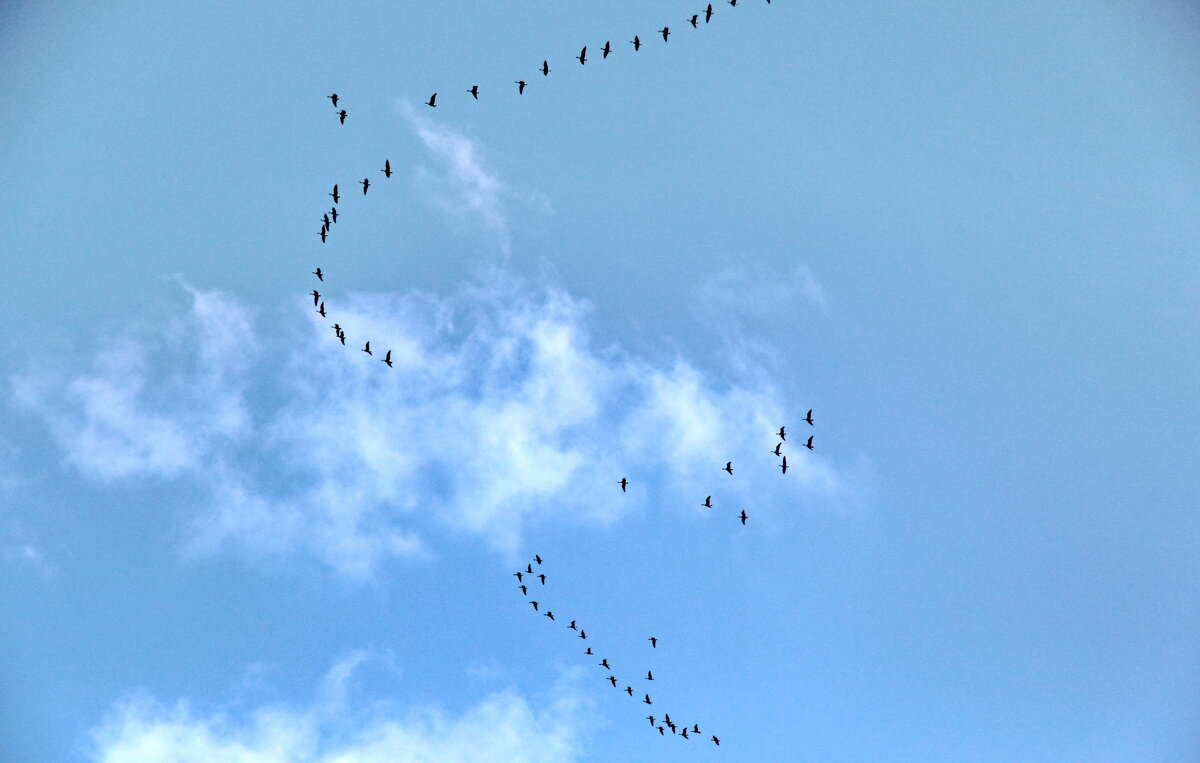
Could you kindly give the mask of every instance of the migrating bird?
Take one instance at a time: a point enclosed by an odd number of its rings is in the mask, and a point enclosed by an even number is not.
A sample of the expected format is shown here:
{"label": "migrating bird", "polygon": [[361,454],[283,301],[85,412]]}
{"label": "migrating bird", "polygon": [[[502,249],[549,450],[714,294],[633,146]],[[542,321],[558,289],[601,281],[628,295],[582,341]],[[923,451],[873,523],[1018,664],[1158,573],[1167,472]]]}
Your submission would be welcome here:
{"label": "migrating bird", "polygon": [[705,24],[709,23],[713,14],[713,10],[711,2],[709,3],[706,8],[705,13]]}
{"label": "migrating bird", "polygon": [[472,95],[474,99],[478,100],[478,85],[473,85],[472,88],[467,91]]}
{"label": "migrating bird", "polygon": [[623,477],[618,483],[621,487],[623,493],[626,492],[626,489],[628,482],[627,478]]}
{"label": "migrating bird", "polygon": [[389,368],[394,367],[390,357],[390,350],[388,350],[385,355],[381,362],[384,362]]}
{"label": "migrating bird", "polygon": [[586,62],[586,46],[584,46],[581,51],[581,53],[576,57],[580,62],[583,66]]}
{"label": "migrating bird", "polygon": [[321,317],[325,318],[326,314],[323,301],[320,304],[319,308],[316,312],[321,315]]}
{"label": "migrating bird", "polygon": [[546,611],[548,612],[543,614],[553,621],[555,619],[552,611]]}
{"label": "migrating bird", "polygon": [[322,219],[327,229],[328,229],[331,223],[328,213],[324,213]]}
{"label": "migrating bird", "polygon": [[810,436],[804,446],[810,450],[813,450],[813,446],[812,442],[813,440],[813,436]]}
{"label": "migrating bird", "polygon": [[688,21],[694,27],[692,28],[697,28],[698,18],[698,14],[694,14]]}
{"label": "migrating bird", "polygon": [[570,629],[578,630],[575,619],[574,621],[573,619],[568,626],[569,630]]}
{"label": "migrating bird", "polygon": [[540,556],[535,554],[534,560],[537,564],[541,565],[543,560]]}
{"label": "migrating bird", "polygon": [[711,495],[710,495],[706,497],[706,501],[700,506],[707,508],[712,508],[711,499]]}
{"label": "migrating bird", "polygon": [[720,742],[720,741],[715,735],[711,737],[711,739],[715,744],[715,745],[719,746]]}
{"label": "migrating bird", "polygon": [[659,30],[662,35],[665,43],[669,35],[669,27],[664,26],[663,30]]}
{"label": "migrating bird", "polygon": [[615,677],[616,676],[609,675],[606,680],[609,680],[614,688],[616,688],[617,683]]}
{"label": "migrating bird", "polygon": [[743,508],[739,516],[742,524],[745,525],[748,517],[746,513]]}
{"label": "migrating bird", "polygon": [[652,675],[652,671],[648,670],[647,675],[645,680],[654,680],[653,676]]}
{"label": "migrating bird", "polygon": [[580,629],[580,638],[586,640],[586,631],[582,629]]}
{"label": "migrating bird", "polygon": [[688,730],[685,726],[681,732],[681,736],[686,739],[688,738]]}
{"label": "migrating bird", "polygon": [[700,734],[701,733],[698,727],[698,724],[694,724],[692,731],[692,732],[696,734]]}
{"label": "migrating bird", "polygon": [[599,665],[607,669],[611,669],[607,662],[607,658],[604,658]]}
{"label": "migrating bird", "polygon": [[533,574],[532,568],[532,564],[530,563],[529,563],[525,572],[528,574]]}
{"label": "migrating bird", "polygon": [[520,571],[513,573],[518,579],[519,582],[522,582],[522,578],[524,573]]}
{"label": "migrating bird", "polygon": [[343,346],[345,346],[346,335],[344,331],[339,330],[337,333],[337,336]]}
{"label": "migrating bird", "polygon": [[594,657],[591,647],[587,647],[585,651],[585,655],[593,655]]}
{"label": "migrating bird", "polygon": [[320,236],[322,243],[325,243],[327,234],[327,228],[323,225],[320,231]]}
{"label": "migrating bird", "polygon": [[543,66],[541,70],[544,76],[548,76],[550,69],[548,65],[548,61],[544,60],[543,62]]}
{"label": "migrating bird", "polygon": [[610,41],[606,41],[606,42],[602,51],[602,58],[605,60],[611,51]]}
{"label": "migrating bird", "polygon": [[538,612],[538,602],[536,601],[531,600],[530,602],[533,607],[536,613],[537,610]]}
{"label": "migrating bird", "polygon": [[338,112],[339,120],[339,124],[344,124],[345,119],[347,115],[347,111],[343,109]]}
{"label": "migrating bird", "polygon": [[776,434],[782,441],[786,441],[785,427],[781,426],[779,430]]}
{"label": "migrating bird", "polygon": [[[330,212],[333,224],[336,224],[337,220],[338,214],[336,207],[332,207]],[[335,200],[335,204],[337,203]]]}
{"label": "migrating bird", "polygon": [[777,457],[781,455],[781,451],[782,443],[778,443],[772,453],[777,456]]}
{"label": "migrating bird", "polygon": [[335,330],[335,334],[339,335],[343,332],[339,324],[336,323],[331,326]]}
{"label": "migrating bird", "polygon": [[438,93],[434,92],[426,103],[429,107],[436,107],[436,97]]}
{"label": "migrating bird", "polygon": [[731,460],[727,462],[723,470],[727,471],[731,476],[733,472],[733,470],[731,464]]}
{"label": "migrating bird", "polygon": [[812,413],[812,409],[809,409],[806,416],[805,420],[811,427],[813,424]]}
{"label": "migrating bird", "polygon": [[660,725],[661,726],[657,726],[657,729],[660,734],[661,735],[665,735],[664,727]]}
{"label": "migrating bird", "polygon": [[644,698],[643,703],[648,705],[652,704],[652,702],[647,693]]}
{"label": "migrating bird", "polygon": [[539,578],[542,585],[546,584],[545,583],[546,575],[544,574],[539,574],[538,577]]}
{"label": "migrating bird", "polygon": [[655,719],[653,715],[649,715],[651,716],[647,716],[647,718],[650,722],[650,726],[654,726],[654,723]]}
{"label": "migrating bird", "polygon": [[628,695],[632,697],[633,693],[632,687],[631,686],[627,686],[625,690]]}
{"label": "migrating bird", "polygon": [[318,291],[314,289],[310,293],[313,298],[313,302],[314,306],[317,306],[320,296]]}
{"label": "migrating bird", "polygon": [[362,351],[368,354],[369,355],[373,355],[373,354],[370,349],[369,341],[367,341]]}
{"label": "migrating bird", "polygon": [[652,648],[656,648],[657,637],[650,637],[647,639],[651,642]]}
{"label": "migrating bird", "polygon": [[335,93],[334,93],[326,97],[331,100],[334,108],[336,109],[339,96]]}
{"label": "migrating bird", "polygon": [[737,3],[737,0],[728,0],[729,4],[732,6],[736,7]]}
{"label": "migrating bird", "polygon": [[523,94],[523,92],[527,83],[523,80],[519,80],[514,82],[518,85],[518,90],[519,94]]}
{"label": "migrating bird", "polygon": [[384,173],[386,178],[390,179],[392,172],[390,168],[390,160],[385,159],[385,164],[384,168],[380,171]]}
{"label": "migrating bird", "polygon": [[519,586],[519,587],[523,594],[527,596],[527,586],[523,584]]}
{"label": "migrating bird", "polygon": [[[336,183],[333,187],[333,191],[329,194],[333,199],[335,206],[339,201],[338,186]],[[336,217],[334,217],[334,221],[336,222]]]}
{"label": "migrating bird", "polygon": [[787,468],[787,461],[786,456],[783,456],[782,462],[781,466],[782,474],[786,474]]}
{"label": "migrating bird", "polygon": [[363,194],[366,195],[369,187],[369,178],[364,178],[364,180],[360,182],[363,187]]}
{"label": "migrating bird", "polygon": [[634,38],[631,42],[633,45],[636,53],[639,50],[641,45],[639,37],[636,34]]}

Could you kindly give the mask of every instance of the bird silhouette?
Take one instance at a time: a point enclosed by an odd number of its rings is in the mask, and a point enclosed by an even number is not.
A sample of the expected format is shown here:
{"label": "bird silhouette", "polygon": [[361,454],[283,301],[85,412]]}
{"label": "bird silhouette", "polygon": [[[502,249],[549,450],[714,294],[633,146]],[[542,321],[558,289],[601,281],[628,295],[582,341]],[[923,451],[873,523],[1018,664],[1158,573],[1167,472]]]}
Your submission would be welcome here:
{"label": "bird silhouette", "polygon": [[785,427],[781,426],[779,430],[776,434],[782,441],[786,441]]}
{"label": "bird silhouette", "polygon": [[315,307],[317,305],[320,297],[320,293],[315,289],[309,293],[313,298],[313,303]]}
{"label": "bird silhouette", "polygon": [[325,243],[327,235],[327,228],[323,225],[320,231],[320,236],[322,243]]}
{"label": "bird silhouette", "polygon": [[643,702],[644,704],[651,705],[652,703],[651,699],[650,699],[648,694],[645,694],[645,696]]}
{"label": "bird silhouette", "polygon": [[697,28],[699,15],[695,13],[688,21],[693,27],[693,28]]}
{"label": "bird silhouette", "polygon": [[545,613],[545,617],[546,616],[553,621],[555,619],[552,611],[547,611],[547,613]]}
{"label": "bird silhouette", "polygon": [[681,736],[686,739],[688,738],[688,730],[685,726],[681,733]]}
{"label": "bird silhouette", "polygon": [[384,173],[386,178],[390,179],[392,172],[390,166],[390,160],[385,159],[385,164],[384,168],[380,171]]}
{"label": "bird silhouette", "polygon": [[390,357],[391,352],[392,351],[388,350],[385,355],[381,362],[383,362],[390,368],[394,366]]}
{"label": "bird silhouette", "polygon": [[713,8],[711,3],[709,3],[706,8],[705,13],[705,24],[709,23],[713,14]]}
{"label": "bird silhouette", "polygon": [[602,58],[605,60],[611,51],[610,41],[606,41],[606,42],[602,50]]}
{"label": "bird silhouette", "polygon": [[700,734],[701,733],[698,727],[698,724],[694,724],[692,731],[692,732],[696,734]]}
{"label": "bird silhouette", "polygon": [[810,450],[813,450],[813,436],[810,436],[805,444],[805,447]]}
{"label": "bird silhouette", "polygon": [[645,680],[654,680],[653,676],[652,675],[652,671],[648,670],[647,675]]}
{"label": "bird silhouette", "polygon": [[333,108],[336,108],[337,106],[339,95],[334,93],[326,97],[332,101]]}
{"label": "bird silhouette", "polygon": [[706,501],[700,506],[707,508],[712,508],[711,495],[706,497]]}
{"label": "bird silhouette", "polygon": [[663,35],[664,42],[667,42],[668,37],[670,32],[669,27],[664,26],[664,28],[658,31]]}
{"label": "bird silhouette", "polygon": [[714,734],[711,738],[712,741],[718,746],[720,745],[720,741]]}
{"label": "bird silhouette", "polygon": [[363,187],[363,194],[366,195],[369,187],[369,179],[364,177],[364,180],[360,183]]}
{"label": "bird silhouette", "polygon": [[568,626],[569,630],[570,629],[578,630],[578,628],[575,620],[572,620]]}
{"label": "bird silhouette", "polygon": [[580,634],[580,638],[586,640],[587,636],[586,635],[586,631],[582,629],[581,628],[579,632]]}
{"label": "bird silhouette", "polygon": [[782,474],[786,474],[787,468],[787,461],[786,456],[783,456],[781,467]]}
{"label": "bird silhouette", "polygon": [[748,517],[746,513],[743,508],[739,516],[742,524],[745,525]]}
{"label": "bird silhouette", "polygon": [[338,338],[343,346],[345,346],[346,338],[345,332],[339,330],[337,334]]}
{"label": "bird silhouette", "polygon": [[[336,183],[333,187],[333,191],[329,194],[333,199],[335,205],[339,203],[339,199],[338,186]],[[336,216],[334,219],[336,220]]]}
{"label": "bird silhouette", "polygon": [[523,594],[527,596],[527,586],[523,584],[519,586],[519,587]]}
{"label": "bird silhouette", "polygon": [[647,639],[651,642],[652,648],[656,648],[657,638],[655,637],[650,637]]}
{"label": "bird silhouette", "polygon": [[325,318],[326,314],[324,306],[324,302],[322,301],[319,306],[319,308],[316,312],[321,315],[321,317]]}
{"label": "bird silhouette", "polygon": [[369,355],[373,355],[373,354],[370,349],[370,345],[368,340],[363,347],[362,351]]}
{"label": "bird silhouette", "polygon": [[550,69],[548,65],[548,61],[544,60],[542,69],[541,70],[544,76],[548,76]]}
{"label": "bird silhouette", "polygon": [[625,689],[625,690],[628,695],[632,697],[633,693],[632,687],[628,685]]}
{"label": "bird silhouette", "polygon": [[432,107],[436,107],[436,97],[438,93],[434,92],[426,103],[426,105]]}
{"label": "bird silhouette", "polygon": [[343,109],[338,112],[339,120],[339,124],[344,124],[347,114],[346,110]]}
{"label": "bird silhouette", "polygon": [[538,611],[538,602],[536,601],[531,600],[530,602],[535,612]]}
{"label": "bird silhouette", "polygon": [[804,420],[811,426],[813,425],[812,413],[812,409],[809,409]]}
{"label": "bird silhouette", "polygon": [[330,327],[334,329],[336,335],[337,334],[341,334],[342,330],[339,324],[335,323]]}
{"label": "bird silhouette", "polygon": [[544,574],[539,574],[538,577],[540,580],[542,585],[546,584],[545,583],[546,575]]}
{"label": "bird silhouette", "polygon": [[322,219],[327,231],[331,223],[330,218],[328,213],[323,213]]}
{"label": "bird silhouette", "polygon": [[675,725],[671,720],[668,713],[664,713],[664,723],[669,727],[674,727]]}
{"label": "bird silhouette", "polygon": [[615,676],[609,675],[606,680],[609,680],[614,688],[616,688],[617,684],[617,682],[615,678]]}
{"label": "bird silhouette", "polygon": [[474,99],[478,100],[478,92],[479,90],[478,85],[473,85],[472,88],[467,91],[472,95]]}
{"label": "bird silhouette", "polygon": [[587,47],[585,46],[581,49],[581,53],[576,57],[580,62],[583,66],[586,62],[586,53]]}
{"label": "bird silhouette", "polygon": [[631,42],[633,45],[636,53],[639,50],[641,45],[639,37],[636,34],[634,38]]}
{"label": "bird silhouette", "polygon": [[736,7],[737,3],[737,0],[728,0],[729,4],[732,6]]}
{"label": "bird silhouette", "polygon": [[523,92],[527,83],[523,80],[519,80],[514,82],[518,85],[518,90],[519,94],[523,94]]}
{"label": "bird silhouette", "polygon": [[646,717],[650,722],[650,726],[654,726],[655,717],[652,715]]}
{"label": "bird silhouette", "polygon": [[606,669],[611,669],[608,663],[606,658],[605,658],[598,664]]}
{"label": "bird silhouette", "polygon": [[519,582],[522,582],[522,578],[524,573],[520,571],[513,573],[518,579]]}
{"label": "bird silhouette", "polygon": [[[333,224],[336,224],[337,220],[338,214],[336,207],[332,207],[330,212]],[[335,200],[335,204],[337,203]]]}
{"label": "bird silhouette", "polygon": [[664,727],[660,725],[656,727],[660,735],[665,735]]}
{"label": "bird silhouette", "polygon": [[529,563],[525,572],[528,574],[533,574],[532,565],[533,564]]}
{"label": "bird silhouette", "polygon": [[623,493],[626,492],[628,481],[624,476],[618,483],[621,487]]}
{"label": "bird silhouette", "polygon": [[733,471],[731,463],[731,461],[730,461],[728,462],[727,462],[723,470],[727,471],[731,476],[733,472]]}
{"label": "bird silhouette", "polygon": [[781,455],[781,451],[782,443],[778,443],[772,453],[777,456],[777,457]]}
{"label": "bird silhouette", "polygon": [[541,565],[543,560],[540,556],[535,554],[534,561],[539,565]]}
{"label": "bird silhouette", "polygon": [[585,655],[593,655],[593,653],[591,647],[587,647],[585,651]]}

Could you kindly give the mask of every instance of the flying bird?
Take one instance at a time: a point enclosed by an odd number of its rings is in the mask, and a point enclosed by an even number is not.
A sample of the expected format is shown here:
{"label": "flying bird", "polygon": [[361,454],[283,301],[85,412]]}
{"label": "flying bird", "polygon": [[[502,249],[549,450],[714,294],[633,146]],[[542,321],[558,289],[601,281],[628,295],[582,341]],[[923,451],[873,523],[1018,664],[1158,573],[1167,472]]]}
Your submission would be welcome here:
{"label": "flying bird", "polygon": [[781,426],[779,430],[776,434],[782,441],[786,441],[785,427]]}
{"label": "flying bird", "polygon": [[574,621],[573,619],[568,626],[569,630],[570,629],[578,630],[575,619]]}
{"label": "flying bird", "polygon": [[542,69],[541,70],[544,76],[548,76],[550,69],[548,65],[548,61],[544,60]]}
{"label": "flying bird", "polygon": [[810,450],[813,450],[813,436],[810,436],[804,446]]}
{"label": "flying bird", "polygon": [[[337,220],[338,214],[336,207],[332,207],[330,212],[333,224],[336,224]],[[337,203],[335,200],[335,204]]]}
{"label": "flying bird", "polygon": [[647,717],[647,718],[650,722],[650,726],[654,726],[655,717],[652,715],[648,716]]}
{"label": "flying bird", "polygon": [[527,568],[525,572],[528,574],[533,574],[532,568],[532,564],[531,563],[527,563]]}
{"label": "flying bird", "polygon": [[335,334],[339,335],[343,332],[339,324],[336,323],[331,326],[335,331]]}
{"label": "flying bird", "polygon": [[360,182],[363,187],[363,194],[366,195],[369,187],[369,178],[364,178],[364,180]]}
{"label": "flying bird", "polygon": [[587,47],[585,46],[581,49],[581,53],[576,57],[580,62],[583,66],[586,62],[586,53]]}
{"label": "flying bird", "polygon": [[537,601],[533,601],[531,600],[530,602],[533,607],[536,613],[537,610],[538,612],[538,603]]}
{"label": "flying bird", "polygon": [[320,296],[319,292],[315,289],[309,293],[313,298],[313,302],[314,306],[317,306]]}
{"label": "flying bird", "polygon": [[589,646],[585,651],[585,655],[593,655],[592,649]]}
{"label": "flying bird", "polygon": [[657,638],[655,637],[650,637],[647,639],[651,642],[652,648],[656,648]]}
{"label": "flying bird", "polygon": [[708,24],[713,14],[713,8],[711,3],[709,3],[706,8],[705,13],[705,23]]}
{"label": "flying bird", "polygon": [[547,611],[544,616],[546,616],[553,621],[555,619],[552,611]]}
{"label": "flying bird", "polygon": [[373,354],[370,349],[369,341],[367,341],[362,351],[368,354],[369,355],[373,355]]}
{"label": "flying bird", "polygon": [[385,178],[391,179],[392,172],[390,168],[390,160],[385,159],[385,165],[381,172],[385,173]]}
{"label": "flying bird", "polygon": [[778,443],[772,453],[777,456],[777,457],[781,455],[781,451],[782,443]]}
{"label": "flying bird", "polygon": [[425,104],[431,107],[436,107],[436,97],[438,93],[434,92]]}
{"label": "flying bird", "polygon": [[686,739],[688,738],[688,730],[685,726],[681,733],[681,736]]}
{"label": "flying bird", "polygon": [[628,695],[632,697],[633,693],[632,687],[631,686],[627,686],[625,690]]}
{"label": "flying bird", "polygon": [[653,676],[652,675],[652,671],[648,670],[647,675],[645,680],[654,680]]}
{"label": "flying bird", "polygon": [[657,726],[657,729],[660,734],[661,735],[665,735],[665,732],[663,726],[659,725],[661,726]]}
{"label": "flying bird", "polygon": [[706,497],[706,501],[700,506],[707,508],[712,508],[711,499],[711,495],[710,495]]}
{"label": "flying bird", "polygon": [[669,27],[664,26],[664,29],[659,30],[662,35],[665,43],[666,42],[670,32]]}
{"label": "flying bird", "polygon": [[697,28],[698,22],[698,14],[694,14],[688,21],[694,27],[692,28]]}
{"label": "flying bird", "polygon": [[541,565],[543,560],[540,556],[535,554],[535,555],[534,559],[537,564]]}
{"label": "flying bird", "polygon": [[736,7],[737,3],[737,0],[728,0],[729,4],[732,6]]}
{"label": "flying bird", "polygon": [[692,731],[692,732],[696,734],[700,734],[701,733],[698,727],[698,724],[694,724]]}
{"label": "flying bird", "polygon": [[338,338],[343,346],[345,346],[345,342],[346,338],[345,332],[339,330],[337,334]]}
{"label": "flying bird", "polygon": [[326,229],[328,229],[331,223],[328,213],[324,213],[322,217],[323,222],[325,225]]}
{"label": "flying bird", "polygon": [[586,640],[586,631],[582,629],[580,629],[580,638]]}
{"label": "flying bird", "polygon": [[347,115],[347,111],[343,109],[338,112],[339,120],[339,124],[344,124]]}
{"label": "flying bird", "polygon": [[[333,191],[329,194],[333,199],[335,206],[339,201],[338,186],[336,183],[333,187]],[[336,223],[336,216],[334,220]]]}
{"label": "flying bird", "polygon": [[786,474],[787,468],[787,461],[786,456],[783,456],[782,462],[781,466],[782,474]]}
{"label": "flying bird", "polygon": [[545,583],[546,575],[544,574],[539,574],[538,577],[539,578],[542,585],[546,584]]}
{"label": "flying bird", "polygon": [[727,462],[723,470],[727,471],[731,476],[733,472],[733,470],[731,464],[731,460]]}
{"label": "flying bird", "polygon": [[326,313],[324,308],[324,304],[323,300],[320,304],[319,308],[316,312],[321,315],[322,318],[326,317]]}
{"label": "flying bird", "polygon": [[326,97],[331,100],[334,108],[336,109],[339,96],[335,93],[334,93]]}
{"label": "flying bird", "polygon": [[626,488],[628,483],[627,479],[623,477],[618,483],[621,487],[623,493],[626,492]]}
{"label": "flying bird", "polygon": [[518,85],[518,90],[519,94],[523,94],[523,92],[527,83],[523,80],[519,80],[514,82]]}
{"label": "flying bird", "polygon": [[604,658],[599,665],[607,669],[611,669],[608,663],[606,658]]}
{"label": "flying bird", "polygon": [[522,582],[522,577],[524,573],[520,571],[513,573],[518,579],[519,582]]}
{"label": "flying bird", "polygon": [[527,596],[527,586],[523,584],[519,586],[519,587],[523,594]]}
{"label": "flying bird", "polygon": [[474,99],[478,100],[478,89],[479,91],[478,85],[473,85],[471,89],[467,91],[472,95]]}
{"label": "flying bird", "polygon": [[383,362],[390,368],[394,366],[391,360],[390,355],[391,352],[389,348],[381,362]]}
{"label": "flying bird", "polygon": [[615,677],[616,676],[609,675],[606,680],[609,680],[614,688],[616,688],[617,684]]}
{"label": "flying bird", "polygon": [[652,702],[647,693],[644,698],[643,703],[648,705],[652,704]]}
{"label": "flying bird", "polygon": [[810,426],[813,425],[812,413],[812,409],[808,410],[805,420]]}
{"label": "flying bird", "polygon": [[610,41],[606,41],[606,42],[602,51],[602,58],[605,60],[611,51]]}
{"label": "flying bird", "polygon": [[718,746],[720,745],[720,741],[715,735],[711,737],[711,740]]}
{"label": "flying bird", "polygon": [[631,42],[633,45],[636,53],[639,50],[641,45],[639,37],[636,34],[634,38]]}
{"label": "flying bird", "polygon": [[739,516],[742,524],[745,525],[748,517],[746,513],[743,508]]}
{"label": "flying bird", "polygon": [[322,243],[325,243],[327,235],[327,228],[323,225],[320,231],[320,236]]}

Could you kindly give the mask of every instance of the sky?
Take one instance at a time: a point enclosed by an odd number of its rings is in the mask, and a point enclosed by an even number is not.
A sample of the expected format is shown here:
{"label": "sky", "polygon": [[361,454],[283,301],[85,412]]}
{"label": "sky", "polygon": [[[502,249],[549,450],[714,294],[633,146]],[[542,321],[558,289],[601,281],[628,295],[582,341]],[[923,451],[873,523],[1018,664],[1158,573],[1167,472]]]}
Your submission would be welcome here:
{"label": "sky", "polygon": [[[821,761],[1194,761],[1200,748],[1200,322],[1200,15],[1186,2],[741,2],[690,28],[700,3],[256,3],[107,4],[13,0],[0,5],[0,184],[5,215],[0,292],[7,315],[0,360],[0,759],[18,761]],[[513,575],[538,554],[547,578],[523,596]],[[688,741],[650,726],[648,711],[701,729]],[[317,237],[334,182],[343,195],[326,244]],[[771,452],[786,425],[787,474]],[[311,289],[320,289],[329,317],[315,314]]]}

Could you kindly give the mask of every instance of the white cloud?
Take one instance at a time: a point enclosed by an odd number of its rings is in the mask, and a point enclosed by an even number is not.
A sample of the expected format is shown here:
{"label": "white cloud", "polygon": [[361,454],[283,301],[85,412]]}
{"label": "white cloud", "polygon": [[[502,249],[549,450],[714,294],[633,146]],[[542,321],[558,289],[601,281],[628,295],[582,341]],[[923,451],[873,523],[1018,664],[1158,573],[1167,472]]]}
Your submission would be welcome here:
{"label": "white cloud", "polygon": [[512,691],[495,693],[456,716],[430,706],[400,712],[390,703],[353,707],[347,684],[354,672],[376,657],[360,651],[334,664],[322,683],[322,691],[309,707],[263,706],[238,716],[227,712],[198,713],[186,699],[165,704],[140,691],[117,705],[92,732],[91,759],[105,763],[452,763],[558,763],[578,759],[581,722],[580,701],[565,693],[539,708]]}
{"label": "white cloud", "polygon": [[[553,288],[537,291],[493,271],[479,284],[443,300],[420,294],[352,296],[333,306],[349,337],[345,348],[310,310],[297,336],[277,342],[294,348],[282,363],[259,368],[276,394],[256,411],[255,426],[244,410],[254,332],[246,311],[225,296],[193,292],[193,309],[159,340],[164,358],[200,356],[205,362],[175,368],[150,355],[149,345],[128,339],[98,352],[91,372],[50,384],[26,374],[20,398],[43,415],[80,474],[105,481],[148,475],[194,482],[208,498],[193,518],[186,550],[200,556],[231,546],[254,556],[303,552],[353,579],[367,580],[387,558],[425,553],[430,525],[481,535],[499,553],[516,555],[527,524],[560,521],[609,524],[630,511],[655,511],[698,484],[711,484],[727,459],[747,479],[719,484],[727,491],[782,498],[840,491],[836,474],[824,456],[793,449],[784,481],[768,452],[777,426],[801,418],[759,374],[749,381],[712,380],[681,358],[666,367],[611,347],[597,347],[588,333],[588,306]],[[632,481],[628,495],[614,485],[623,475]],[[378,362],[390,347],[394,369]],[[358,351],[367,338],[375,356]]]}

